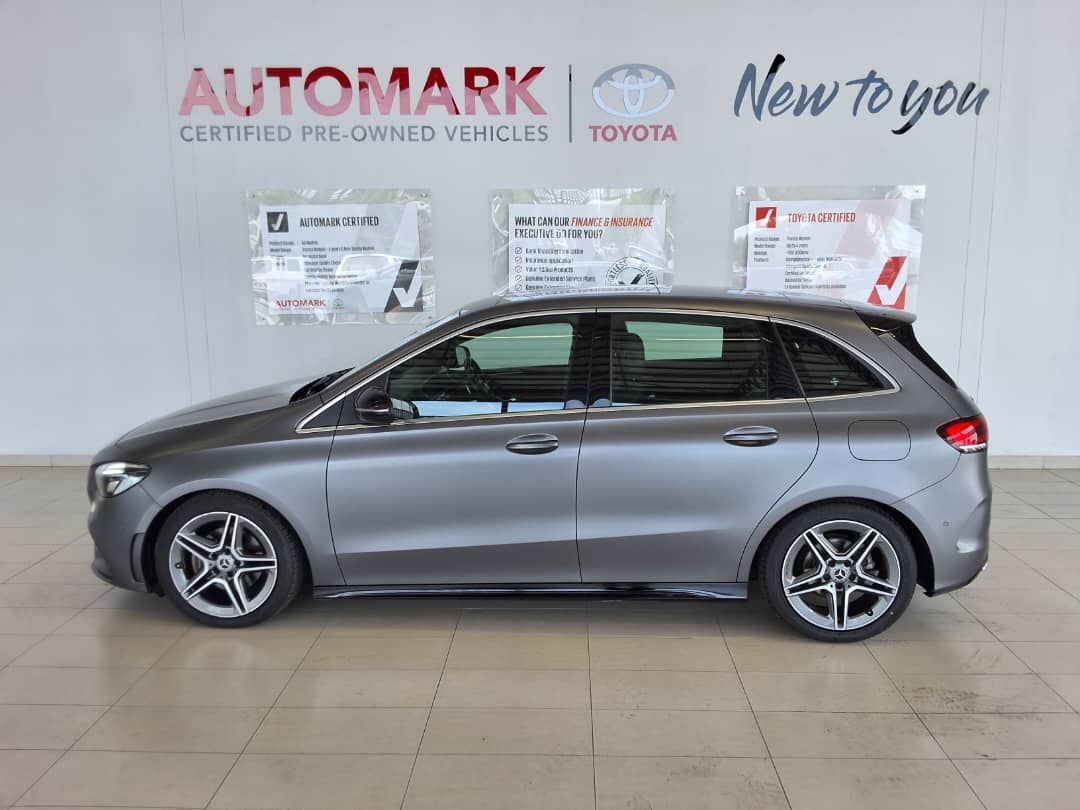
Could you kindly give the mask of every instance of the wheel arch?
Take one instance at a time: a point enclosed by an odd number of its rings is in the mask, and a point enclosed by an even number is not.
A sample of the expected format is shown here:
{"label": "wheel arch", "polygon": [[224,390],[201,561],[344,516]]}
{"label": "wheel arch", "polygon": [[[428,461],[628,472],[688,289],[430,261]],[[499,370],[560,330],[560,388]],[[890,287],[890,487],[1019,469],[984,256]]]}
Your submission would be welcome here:
{"label": "wheel arch", "polygon": [[193,498],[208,494],[239,495],[256,501],[271,511],[291,530],[298,541],[305,582],[310,585],[312,581],[312,567],[307,543],[293,521],[272,503],[256,494],[238,489],[218,486],[211,486],[191,490],[178,494],[159,509],[150,521],[143,535],[143,540],[139,553],[139,561],[141,573],[150,591],[161,594],[162,590],[156,574],[155,555],[162,528],[175,511]]}
{"label": "wheel arch", "polygon": [[[917,567],[916,582],[927,592],[933,592],[934,576],[934,562],[927,539],[921,529],[906,515],[889,504],[869,498],[861,497],[826,497],[795,506],[778,518],[772,521],[754,548],[745,570],[745,579],[758,579],[760,567],[770,545],[786,523],[808,509],[831,504],[858,504],[875,508],[884,512],[899,523],[908,535],[916,555]],[[743,555],[744,565],[750,551],[749,545]]]}

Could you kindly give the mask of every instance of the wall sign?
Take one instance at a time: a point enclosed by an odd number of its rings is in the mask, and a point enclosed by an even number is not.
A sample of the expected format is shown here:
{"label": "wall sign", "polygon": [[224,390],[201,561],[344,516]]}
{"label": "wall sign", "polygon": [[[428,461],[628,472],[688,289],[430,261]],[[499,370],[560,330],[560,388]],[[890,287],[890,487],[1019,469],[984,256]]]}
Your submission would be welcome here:
{"label": "wall sign", "polygon": [[249,192],[248,200],[256,322],[260,324],[336,324],[390,321],[426,321],[433,316],[434,290],[430,267],[430,208],[427,191],[367,191],[350,189],[331,192],[266,190]]}

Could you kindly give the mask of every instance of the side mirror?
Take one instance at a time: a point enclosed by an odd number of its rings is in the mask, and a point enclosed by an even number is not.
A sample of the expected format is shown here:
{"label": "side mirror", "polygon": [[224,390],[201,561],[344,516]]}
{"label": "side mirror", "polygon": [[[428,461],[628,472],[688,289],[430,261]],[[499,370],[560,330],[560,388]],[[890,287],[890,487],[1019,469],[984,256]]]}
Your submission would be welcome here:
{"label": "side mirror", "polygon": [[370,388],[357,395],[354,401],[355,414],[362,422],[370,424],[388,424],[394,420],[395,416],[391,406],[391,399],[385,391],[375,388]]}

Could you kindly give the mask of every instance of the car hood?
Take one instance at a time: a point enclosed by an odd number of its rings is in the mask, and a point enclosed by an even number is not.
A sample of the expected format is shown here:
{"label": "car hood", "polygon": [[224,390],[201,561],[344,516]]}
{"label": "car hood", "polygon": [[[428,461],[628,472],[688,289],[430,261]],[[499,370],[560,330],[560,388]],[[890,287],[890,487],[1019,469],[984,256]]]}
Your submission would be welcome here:
{"label": "car hood", "polygon": [[197,404],[147,422],[126,433],[117,440],[117,445],[122,446],[127,442],[156,433],[213,422],[229,418],[271,410],[288,404],[292,396],[301,386],[310,381],[312,377],[305,377],[243,391]]}

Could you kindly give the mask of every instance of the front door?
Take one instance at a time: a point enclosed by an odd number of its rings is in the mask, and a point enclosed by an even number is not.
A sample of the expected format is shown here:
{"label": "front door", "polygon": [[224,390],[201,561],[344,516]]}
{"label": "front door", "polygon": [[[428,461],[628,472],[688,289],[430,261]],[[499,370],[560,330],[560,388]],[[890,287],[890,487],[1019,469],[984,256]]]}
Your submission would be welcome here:
{"label": "front door", "polygon": [[346,399],[327,469],[327,499],[335,547],[347,583],[387,585],[580,582],[575,533],[575,480],[585,412],[584,405],[592,315],[586,312],[512,318],[472,327],[409,358],[371,383],[387,394],[399,419],[384,425],[364,424],[353,405],[364,390]]}
{"label": "front door", "polygon": [[816,453],[818,437],[812,417],[767,319],[641,312],[613,313],[605,317],[609,344],[599,352],[598,369],[606,360],[610,370],[587,415],[579,464],[578,529],[582,576],[585,582],[661,582],[670,583],[735,582],[742,550],[758,522],[808,468]]}

